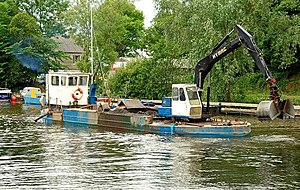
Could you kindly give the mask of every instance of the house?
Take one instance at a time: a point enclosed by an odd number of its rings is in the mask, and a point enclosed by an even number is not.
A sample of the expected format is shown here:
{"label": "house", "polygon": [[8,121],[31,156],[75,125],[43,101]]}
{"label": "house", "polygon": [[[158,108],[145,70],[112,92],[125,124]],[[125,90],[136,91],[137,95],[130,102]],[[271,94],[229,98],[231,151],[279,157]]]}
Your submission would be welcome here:
{"label": "house", "polygon": [[118,59],[112,64],[111,69],[108,73],[109,76],[111,76],[115,74],[115,72],[121,69],[126,67],[129,62],[134,61],[135,58],[129,57],[118,57],[120,58],[116,58]]}
{"label": "house", "polygon": [[78,69],[75,63],[78,58],[84,53],[83,48],[75,44],[75,42],[73,39],[61,37],[62,36],[51,37],[58,45],[58,50],[59,50],[66,53],[66,54],[70,56],[70,59],[64,59],[62,64],[68,69],[71,70],[78,70]]}
{"label": "house", "polygon": [[113,63],[115,64],[113,64],[111,69],[115,71],[115,70],[119,70],[126,67],[128,63],[134,60],[134,58],[130,57],[120,57]]}

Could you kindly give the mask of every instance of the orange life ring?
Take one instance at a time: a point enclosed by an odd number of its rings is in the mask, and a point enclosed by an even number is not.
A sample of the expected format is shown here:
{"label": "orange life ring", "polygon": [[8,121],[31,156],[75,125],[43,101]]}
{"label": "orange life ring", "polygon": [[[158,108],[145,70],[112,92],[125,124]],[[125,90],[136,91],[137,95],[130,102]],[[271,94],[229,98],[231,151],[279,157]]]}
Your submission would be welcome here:
{"label": "orange life ring", "polygon": [[78,87],[72,94],[72,98],[76,101],[81,99],[83,95],[83,93],[82,89]]}

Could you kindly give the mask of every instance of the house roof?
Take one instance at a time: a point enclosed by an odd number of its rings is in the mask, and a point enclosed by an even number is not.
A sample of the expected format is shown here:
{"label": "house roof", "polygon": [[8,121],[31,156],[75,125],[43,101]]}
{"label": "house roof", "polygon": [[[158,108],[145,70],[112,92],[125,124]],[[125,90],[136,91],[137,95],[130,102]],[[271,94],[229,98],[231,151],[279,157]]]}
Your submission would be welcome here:
{"label": "house roof", "polygon": [[55,36],[57,37],[52,37],[52,39],[56,42],[57,42],[59,47],[58,48],[59,50],[64,52],[67,53],[73,53],[82,54],[84,52],[82,47],[81,47],[77,45],[76,45],[74,40],[69,38],[65,38],[60,36]]}

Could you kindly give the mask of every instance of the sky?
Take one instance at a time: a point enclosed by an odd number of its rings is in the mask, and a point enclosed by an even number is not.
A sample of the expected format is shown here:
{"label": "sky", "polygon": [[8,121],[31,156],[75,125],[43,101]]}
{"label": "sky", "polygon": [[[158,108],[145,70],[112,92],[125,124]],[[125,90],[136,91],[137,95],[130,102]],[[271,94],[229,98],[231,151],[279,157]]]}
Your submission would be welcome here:
{"label": "sky", "polygon": [[144,23],[146,28],[150,26],[151,26],[151,21],[153,18],[155,14],[154,4],[153,4],[152,0],[138,0],[134,3],[137,9],[143,11],[145,18]]}

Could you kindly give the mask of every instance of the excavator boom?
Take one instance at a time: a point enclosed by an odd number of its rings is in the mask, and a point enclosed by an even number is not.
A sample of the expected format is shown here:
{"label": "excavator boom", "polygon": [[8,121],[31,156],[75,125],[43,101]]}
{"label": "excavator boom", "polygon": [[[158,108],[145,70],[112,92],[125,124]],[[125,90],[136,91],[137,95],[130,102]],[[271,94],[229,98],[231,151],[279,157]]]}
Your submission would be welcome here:
{"label": "excavator boom", "polygon": [[[266,80],[268,86],[270,90],[270,95],[268,101],[262,101],[259,105],[257,109],[257,114],[259,118],[268,119],[272,120],[279,116],[282,118],[294,118],[295,114],[293,105],[290,100],[285,100],[281,101],[280,98],[279,90],[276,83],[276,79],[272,75],[268,68],[262,55],[259,49],[254,42],[252,37],[244,28],[239,25],[235,25],[235,29],[238,34],[236,38],[231,41],[226,46],[222,46],[225,42],[233,32],[234,30],[230,31],[223,39],[219,41],[210,54],[201,60],[196,64],[195,71],[195,83],[199,89],[203,89],[204,80],[213,67],[215,63],[216,63],[227,55],[243,45],[244,45],[251,56],[254,60],[259,69],[264,76]],[[200,98],[203,91],[199,90]],[[209,88],[207,92],[210,92]],[[206,103],[209,105],[209,102]]]}

